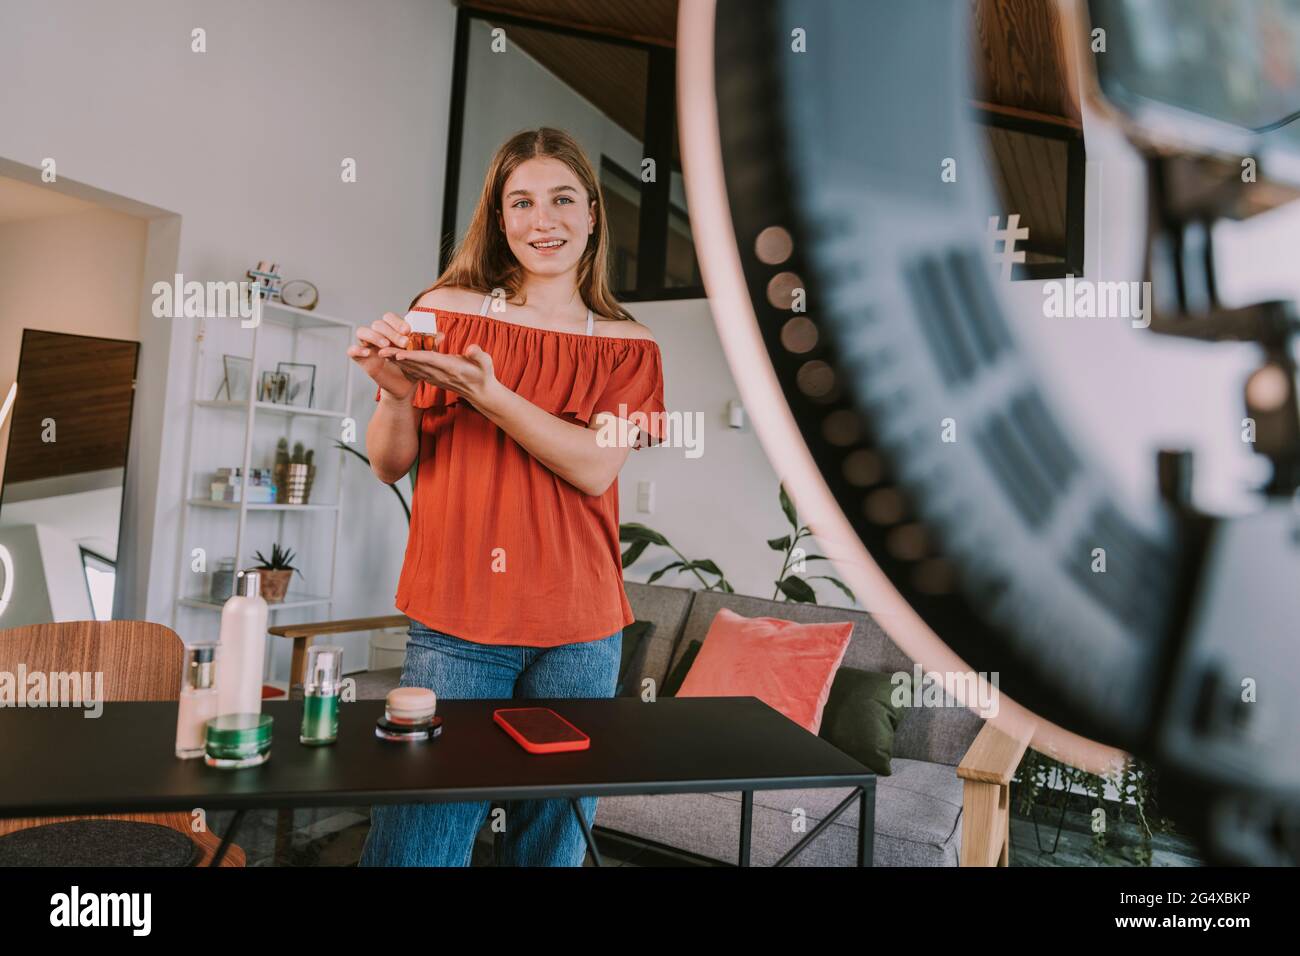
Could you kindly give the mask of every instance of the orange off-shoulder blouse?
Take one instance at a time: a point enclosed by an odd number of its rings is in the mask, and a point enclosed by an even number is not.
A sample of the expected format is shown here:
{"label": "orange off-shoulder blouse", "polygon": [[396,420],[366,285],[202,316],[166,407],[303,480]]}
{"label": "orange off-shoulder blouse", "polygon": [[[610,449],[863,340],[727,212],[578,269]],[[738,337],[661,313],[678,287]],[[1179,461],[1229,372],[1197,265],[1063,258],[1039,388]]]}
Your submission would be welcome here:
{"label": "orange off-shoulder blouse", "polygon": [[[479,643],[547,647],[606,638],[634,621],[622,581],[617,480],[599,497],[586,494],[555,474],[458,394],[420,381],[411,399],[422,410],[417,478],[407,545],[396,593],[396,608],[434,630]],[[545,410],[575,424],[586,425],[598,411],[627,417],[642,412],[640,444],[665,441],[662,358],[655,341],[551,331],[467,313],[417,307],[415,311],[434,312],[447,354],[459,354],[472,343],[490,354],[498,381]]]}

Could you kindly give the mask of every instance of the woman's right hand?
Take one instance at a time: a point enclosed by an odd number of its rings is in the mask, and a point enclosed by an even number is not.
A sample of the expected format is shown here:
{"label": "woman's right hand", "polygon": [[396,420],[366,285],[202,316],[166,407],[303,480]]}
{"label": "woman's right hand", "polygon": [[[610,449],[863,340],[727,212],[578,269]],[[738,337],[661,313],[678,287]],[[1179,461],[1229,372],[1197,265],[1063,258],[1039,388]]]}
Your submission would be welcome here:
{"label": "woman's right hand", "polygon": [[380,349],[392,349],[408,347],[410,327],[401,317],[389,312],[370,326],[356,328],[356,342],[348,348],[347,353],[376,383],[379,387],[396,399],[401,400],[409,399],[417,384],[404,374],[399,365],[390,358],[380,354]]}

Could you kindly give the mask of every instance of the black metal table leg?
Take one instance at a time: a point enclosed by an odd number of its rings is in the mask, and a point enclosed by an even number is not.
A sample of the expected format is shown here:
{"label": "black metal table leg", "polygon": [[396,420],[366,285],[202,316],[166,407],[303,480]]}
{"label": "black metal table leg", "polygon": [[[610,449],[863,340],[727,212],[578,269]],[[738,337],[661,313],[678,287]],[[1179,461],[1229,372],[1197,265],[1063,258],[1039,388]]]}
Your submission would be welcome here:
{"label": "black metal table leg", "polygon": [[750,867],[753,791],[742,791],[742,803],[740,833],[739,867]]}
{"label": "black metal table leg", "polygon": [[858,867],[873,867],[875,790],[874,780],[871,784],[860,788],[859,820],[858,829]]}
{"label": "black metal table leg", "polygon": [[218,848],[209,864],[210,867],[218,867],[233,841],[238,827],[247,811],[243,809],[238,809],[235,814]]}
{"label": "black metal table leg", "polygon": [[[857,787],[777,862],[775,866],[782,867],[787,865],[810,843],[822,832],[828,828],[855,800],[859,801],[858,866],[870,865],[873,843],[874,817],[874,780],[869,784]],[[868,862],[863,865],[863,858]]]}
{"label": "black metal table leg", "polygon": [[594,862],[595,866],[599,867],[603,865],[601,857],[590,829],[580,807],[579,799],[571,796],[570,803],[576,815]]}

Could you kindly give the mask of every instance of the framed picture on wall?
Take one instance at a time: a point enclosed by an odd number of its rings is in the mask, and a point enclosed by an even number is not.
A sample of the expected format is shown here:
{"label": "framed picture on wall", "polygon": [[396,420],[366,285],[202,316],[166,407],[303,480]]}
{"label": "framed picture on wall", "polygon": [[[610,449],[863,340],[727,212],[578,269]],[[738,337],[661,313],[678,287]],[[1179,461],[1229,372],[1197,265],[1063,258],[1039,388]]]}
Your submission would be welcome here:
{"label": "framed picture on wall", "polygon": [[282,400],[291,405],[307,407],[314,407],[314,380],[317,367],[313,364],[286,362],[278,362],[276,371],[287,375],[288,382],[286,397]]}
{"label": "framed picture on wall", "polygon": [[223,379],[214,399],[220,399],[224,391],[229,401],[241,401],[247,398],[252,372],[250,359],[239,356],[223,354]]}
{"label": "framed picture on wall", "polygon": [[259,393],[259,400],[263,402],[278,403],[285,403],[288,391],[289,379],[287,373],[275,371],[264,371],[262,374]]}

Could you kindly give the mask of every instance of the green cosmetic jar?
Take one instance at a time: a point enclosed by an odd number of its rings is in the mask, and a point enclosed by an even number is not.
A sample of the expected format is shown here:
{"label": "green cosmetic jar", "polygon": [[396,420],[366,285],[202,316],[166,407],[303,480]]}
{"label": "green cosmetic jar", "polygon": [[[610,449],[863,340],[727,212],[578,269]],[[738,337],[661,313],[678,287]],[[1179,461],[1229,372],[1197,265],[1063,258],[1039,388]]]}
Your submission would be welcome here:
{"label": "green cosmetic jar", "polygon": [[265,714],[227,714],[210,719],[206,725],[205,763],[209,766],[225,769],[236,769],[260,765],[269,759],[272,739],[273,717]]}

